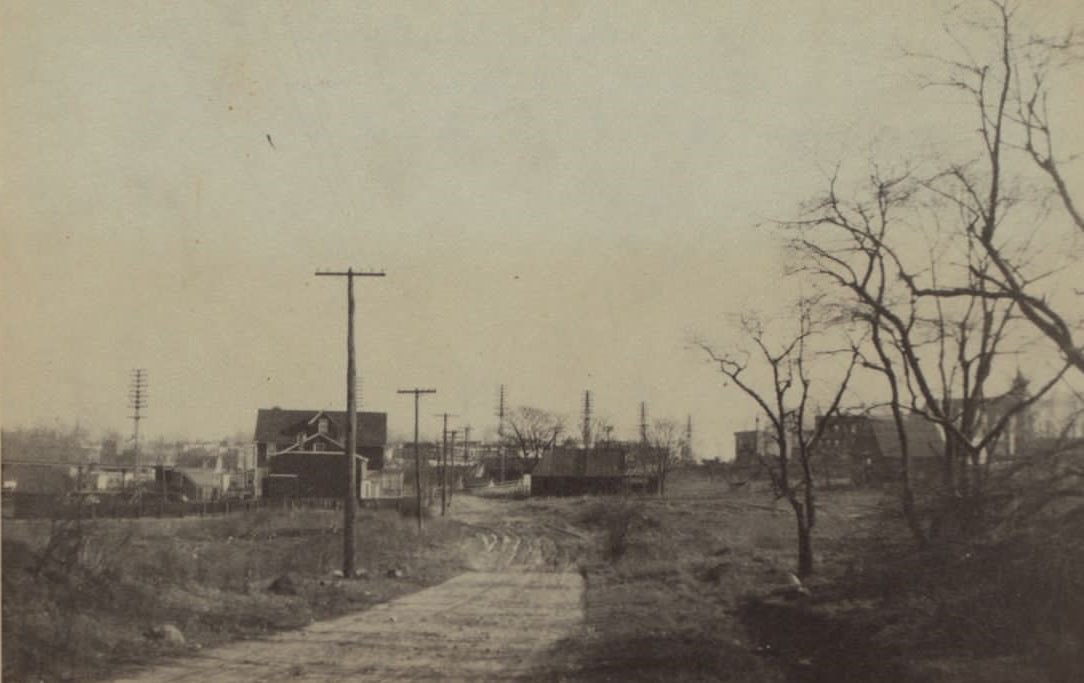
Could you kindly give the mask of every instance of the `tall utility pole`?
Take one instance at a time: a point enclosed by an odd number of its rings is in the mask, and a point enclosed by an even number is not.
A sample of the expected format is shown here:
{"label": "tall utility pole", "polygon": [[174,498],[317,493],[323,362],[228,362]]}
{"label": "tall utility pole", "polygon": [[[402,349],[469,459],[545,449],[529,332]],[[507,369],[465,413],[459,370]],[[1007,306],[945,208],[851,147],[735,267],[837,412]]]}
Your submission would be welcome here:
{"label": "tall utility pole", "polygon": [[640,405],[640,438],[643,443],[647,443],[647,431],[648,427],[647,420],[647,411],[646,402],[642,401]]}
{"label": "tall utility pole", "polygon": [[142,411],[147,405],[148,395],[147,380],[147,371],[141,368],[132,370],[130,375],[129,400],[129,406],[132,411],[131,419],[133,420],[133,446],[134,456],[133,479],[138,482],[140,458],[139,423],[145,416]]}
{"label": "tall utility pole", "polygon": [[[463,463],[465,467],[469,465],[469,450],[470,434],[472,430],[472,426],[468,425],[464,429],[464,450]],[[450,492],[450,498],[454,493],[454,484]],[[452,452],[453,460],[453,473],[454,471],[454,447]]]}
{"label": "tall utility pole", "polygon": [[505,385],[501,384],[499,392],[498,423],[498,447],[500,466],[500,482],[503,483],[505,478],[505,457],[504,430],[505,406]]}
{"label": "tall utility pole", "polygon": [[[449,445],[449,454],[453,468],[454,468],[455,458],[455,454],[456,438],[458,434],[458,430],[451,430],[449,433],[450,442]],[[449,503],[450,501],[450,494],[449,496]]]}
{"label": "tall utility pole", "polygon": [[415,467],[415,482],[417,503],[416,504],[416,513],[419,534],[422,530],[422,500],[421,477],[421,462],[419,448],[419,399],[422,394],[436,394],[436,389],[427,389],[415,388],[411,389],[398,390],[398,394],[413,394],[414,398],[414,445]]}
{"label": "tall utility pole", "polygon": [[682,457],[686,461],[690,460],[692,455],[692,440],[693,430],[691,413],[687,417]]}
{"label": "tall utility pole", "polygon": [[357,465],[356,460],[357,444],[356,370],[354,328],[355,303],[353,286],[355,277],[384,277],[385,273],[381,271],[377,272],[355,271],[349,267],[346,272],[324,271],[316,271],[315,276],[324,276],[345,277],[347,282],[348,309],[347,314],[347,375],[346,379],[347,391],[347,434],[345,450],[348,478],[344,493],[343,558],[343,577],[352,578],[355,573],[355,524],[357,501]]}
{"label": "tall utility pole", "polygon": [[443,418],[442,439],[441,464],[441,515],[445,516],[447,508],[447,475],[448,453],[448,418],[455,416],[446,412],[436,415]]}
{"label": "tall utility pole", "polygon": [[583,445],[585,450],[590,449],[591,445],[591,414],[592,410],[591,401],[591,391],[586,389],[584,397],[584,410],[582,432]]}

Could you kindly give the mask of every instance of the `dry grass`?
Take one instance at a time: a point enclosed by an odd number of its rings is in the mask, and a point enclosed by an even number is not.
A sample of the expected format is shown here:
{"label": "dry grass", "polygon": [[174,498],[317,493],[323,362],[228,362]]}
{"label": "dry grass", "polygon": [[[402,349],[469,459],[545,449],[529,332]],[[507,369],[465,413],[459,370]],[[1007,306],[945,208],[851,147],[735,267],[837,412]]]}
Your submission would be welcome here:
{"label": "dry grass", "polygon": [[[3,681],[90,680],[114,673],[123,666],[230,640],[308,624],[312,620],[362,608],[444,580],[462,569],[455,547],[463,532],[446,520],[429,520],[425,537],[419,541],[412,522],[391,511],[360,511],[357,531],[358,565],[369,573],[368,579],[346,581],[332,577],[331,572],[341,566],[341,513],[330,511],[265,511],[202,519],[104,520],[56,523],[42,521],[5,523],[3,531]],[[174,624],[186,635],[186,646],[171,645],[145,637],[148,630],[164,623]],[[273,579],[290,574],[296,594],[276,594],[266,590]],[[406,569],[403,579],[384,576],[390,567]]]}
{"label": "dry grass", "polygon": [[[425,542],[415,542],[413,520],[394,512],[365,512],[359,529],[360,563],[375,575],[368,581],[337,581],[328,577],[339,562],[336,512],[264,514],[207,520],[116,520],[74,529],[31,523],[4,528],[4,680],[88,679],[123,664],[177,651],[141,636],[146,627],[167,621],[180,627],[192,642],[203,645],[306,623],[311,619],[365,606],[446,578],[462,568],[455,547],[463,538],[496,529],[539,542],[521,545],[557,559],[555,566],[579,566],[587,580],[584,630],[549,654],[570,681],[829,681],[1080,680],[1084,658],[1084,527],[1050,523],[1016,524],[1008,533],[916,552],[899,518],[895,501],[881,491],[822,491],[814,544],[818,574],[806,583],[812,596],[783,599],[796,560],[793,513],[751,485],[729,492],[723,482],[679,474],[671,479],[667,497],[599,497],[483,501],[471,526],[429,519]],[[265,590],[271,580],[287,571],[296,577],[297,595],[274,595]],[[407,566],[410,578],[396,581],[382,577],[387,566]]]}
{"label": "dry grass", "polygon": [[[783,681],[789,674],[784,666],[757,653],[737,615],[744,596],[784,586],[795,560],[792,516],[788,507],[774,507],[762,492],[727,492],[723,482],[678,474],[669,481],[667,497],[591,498],[531,502],[558,511],[598,539],[598,555],[584,562],[587,581],[586,632],[554,655],[564,659],[570,680],[599,681],[625,680],[634,681]],[[831,554],[830,543],[851,533],[855,516],[872,508],[876,494],[865,493],[826,503],[821,558]]]}
{"label": "dry grass", "polygon": [[784,505],[774,505],[764,492],[730,491],[704,480],[677,477],[667,498],[589,499],[546,502],[597,538],[599,551],[587,564],[586,632],[559,652],[571,680],[770,681],[1076,681],[1084,674],[1084,602],[1083,528],[1073,534],[1048,524],[1015,530],[1013,536],[942,546],[916,553],[890,494],[876,491],[836,490],[822,493],[814,544],[818,573],[805,584],[812,594],[804,597],[788,589],[796,558],[793,513]]}

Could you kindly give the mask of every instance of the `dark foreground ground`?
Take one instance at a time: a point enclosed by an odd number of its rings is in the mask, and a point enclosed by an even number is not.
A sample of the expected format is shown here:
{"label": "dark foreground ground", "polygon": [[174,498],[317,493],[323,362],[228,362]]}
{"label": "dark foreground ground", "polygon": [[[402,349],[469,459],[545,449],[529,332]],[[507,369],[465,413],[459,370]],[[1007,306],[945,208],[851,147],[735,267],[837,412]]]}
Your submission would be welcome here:
{"label": "dark foreground ground", "polygon": [[[816,534],[818,573],[799,593],[793,583],[793,525],[790,510],[749,486],[729,492],[725,482],[687,474],[673,481],[667,498],[592,498],[516,500],[457,498],[448,519],[429,519],[423,536],[394,511],[365,511],[359,528],[359,562],[365,576],[347,581],[332,575],[341,562],[336,512],[262,513],[201,520],[113,520],[79,526],[8,522],[3,529],[3,649],[5,681],[109,680],[146,674],[158,662],[197,661],[230,641],[269,642],[306,627],[319,630],[324,619],[371,609],[397,610],[394,600],[457,577],[480,597],[457,606],[455,599],[430,615],[424,606],[412,612],[418,627],[360,618],[368,650],[416,667],[370,673],[369,680],[469,679],[475,670],[492,679],[607,681],[1084,681],[1080,643],[1083,615],[1066,608],[1081,577],[1073,536],[1053,545],[1046,533],[1039,545],[956,544],[917,553],[909,544],[888,497],[876,491],[825,491]],[[501,590],[502,576],[526,572],[577,578],[553,584],[576,591],[575,607],[563,606],[544,644],[483,616],[526,615],[537,600],[522,602],[529,589]],[[461,627],[447,643],[473,643],[453,666],[401,654],[417,650],[417,631],[442,619]],[[496,632],[517,644],[482,646]],[[531,667],[524,668],[521,657],[500,657],[529,648]],[[570,598],[563,588],[547,594],[562,606]],[[319,669],[291,673],[321,679]],[[184,642],[161,628],[174,625]]]}

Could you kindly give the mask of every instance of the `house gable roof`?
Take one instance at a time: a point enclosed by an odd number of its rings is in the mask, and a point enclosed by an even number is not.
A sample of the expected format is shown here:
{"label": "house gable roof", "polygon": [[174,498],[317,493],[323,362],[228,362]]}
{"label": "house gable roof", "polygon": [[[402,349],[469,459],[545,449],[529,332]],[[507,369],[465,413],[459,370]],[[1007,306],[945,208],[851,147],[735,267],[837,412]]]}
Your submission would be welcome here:
{"label": "house gable roof", "polygon": [[300,443],[295,442],[290,446],[278,452],[283,453],[295,451],[311,451],[312,449],[308,448],[313,442],[320,441],[325,442],[325,448],[321,448],[319,452],[345,452],[345,444],[332,438],[325,434],[321,434],[317,433],[309,436]]}
{"label": "house gable roof", "polygon": [[[347,421],[347,413],[342,411],[300,410],[274,408],[258,410],[254,441],[258,442],[282,444],[296,442],[296,434],[306,428],[312,420],[322,414],[326,416],[340,428],[345,428]],[[357,412],[358,433],[357,441],[358,447],[383,447],[387,440],[387,417],[385,413],[367,412]]]}

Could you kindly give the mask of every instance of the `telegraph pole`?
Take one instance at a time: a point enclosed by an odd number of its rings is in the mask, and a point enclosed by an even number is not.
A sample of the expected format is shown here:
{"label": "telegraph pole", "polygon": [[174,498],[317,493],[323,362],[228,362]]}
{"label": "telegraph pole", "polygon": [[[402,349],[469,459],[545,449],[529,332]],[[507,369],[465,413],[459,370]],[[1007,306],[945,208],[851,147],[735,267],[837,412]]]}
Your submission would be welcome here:
{"label": "telegraph pole", "polygon": [[647,433],[648,429],[647,418],[647,409],[646,402],[642,401],[640,405],[640,438],[643,443],[647,443]]}
{"label": "telegraph pole", "polygon": [[147,370],[140,368],[131,371],[129,394],[129,406],[132,411],[131,419],[133,420],[133,450],[134,454],[133,479],[138,485],[140,460],[139,422],[146,417],[142,412],[147,405]]}
{"label": "telegraph pole", "polygon": [[447,508],[447,478],[448,450],[448,417],[456,417],[446,412],[436,415],[443,418],[442,439],[441,464],[441,515],[445,516]]}
{"label": "telegraph pole", "polygon": [[[463,463],[465,467],[469,466],[469,450],[470,434],[472,430],[472,426],[468,425],[464,429],[465,434],[464,437],[464,454]],[[450,493],[450,499],[454,494],[454,479],[453,481],[453,486]],[[453,464],[453,473],[454,471],[454,447],[452,452]]]}
{"label": "telegraph pole", "polygon": [[691,459],[692,453],[692,442],[693,430],[691,413],[687,417],[687,418],[683,451],[682,455],[683,459],[687,461]]}
{"label": "telegraph pole", "polygon": [[385,273],[381,271],[358,271],[348,268],[346,272],[324,271],[316,271],[315,276],[324,276],[345,277],[347,282],[348,309],[347,314],[347,434],[345,450],[348,478],[344,494],[344,526],[343,577],[353,578],[355,571],[355,524],[357,501],[357,466],[356,462],[357,442],[356,375],[354,329],[355,302],[353,285],[355,277],[384,277]]}
{"label": "telegraph pole", "polygon": [[[455,455],[455,445],[456,437],[458,434],[458,430],[452,430],[449,432],[450,438],[449,451],[452,464],[454,469]],[[449,499],[450,502],[450,496]]]}
{"label": "telegraph pole", "polygon": [[416,497],[417,499],[416,510],[418,530],[421,534],[423,524],[422,519],[421,463],[419,448],[419,399],[422,394],[436,394],[436,389],[429,389],[415,388],[411,389],[398,390],[398,394],[413,394],[414,398],[414,439],[415,473]]}
{"label": "telegraph pole", "polygon": [[584,412],[582,430],[582,434],[583,444],[585,451],[591,448],[592,431],[591,428],[592,411],[591,400],[591,391],[586,389],[584,397]]}
{"label": "telegraph pole", "polygon": [[498,416],[499,420],[498,425],[498,446],[500,466],[500,482],[503,483],[505,478],[505,445],[503,440],[504,436],[505,400],[505,385],[500,385]]}

